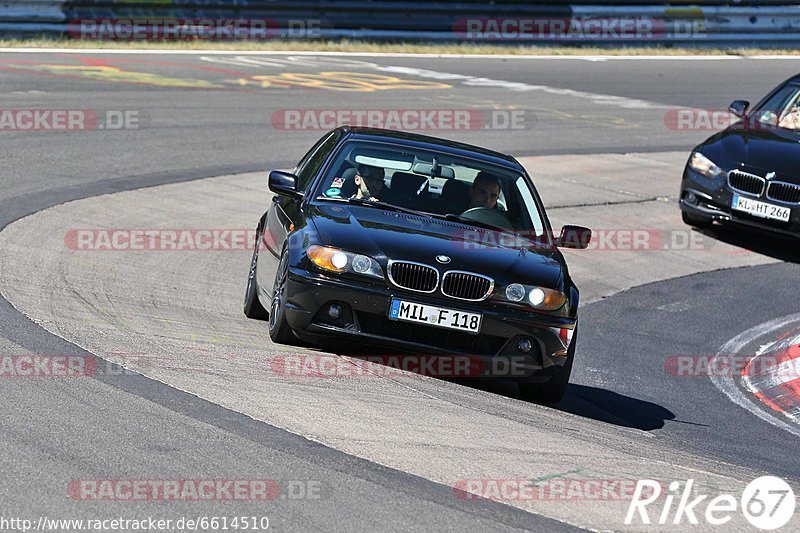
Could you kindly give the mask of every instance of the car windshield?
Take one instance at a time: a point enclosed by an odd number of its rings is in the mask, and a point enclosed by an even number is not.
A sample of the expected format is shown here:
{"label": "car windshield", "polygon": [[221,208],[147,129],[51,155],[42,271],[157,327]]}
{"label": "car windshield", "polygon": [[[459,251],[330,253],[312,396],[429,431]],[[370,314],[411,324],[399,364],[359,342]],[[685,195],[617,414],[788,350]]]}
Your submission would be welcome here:
{"label": "car windshield", "polygon": [[765,102],[752,113],[753,120],[760,126],[775,127],[792,130],[800,130],[800,85],[791,83],[783,86]]}
{"label": "car windshield", "polygon": [[324,176],[316,194],[318,199],[357,201],[363,203],[387,204],[474,225],[523,235],[529,240],[543,240],[545,235],[543,220],[536,203],[533,191],[520,173],[477,160],[408,147],[367,141],[348,141]]}

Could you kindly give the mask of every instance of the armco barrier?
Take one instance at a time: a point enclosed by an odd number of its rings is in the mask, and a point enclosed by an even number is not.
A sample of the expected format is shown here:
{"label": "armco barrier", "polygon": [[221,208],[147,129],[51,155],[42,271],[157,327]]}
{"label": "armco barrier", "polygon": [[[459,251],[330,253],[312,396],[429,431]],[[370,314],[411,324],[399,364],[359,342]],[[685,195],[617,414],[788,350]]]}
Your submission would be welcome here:
{"label": "armco barrier", "polygon": [[[761,45],[790,46],[800,44],[800,5],[724,6],[629,6],[625,8],[611,9],[607,6],[573,6],[572,19],[577,22],[608,17],[616,17],[643,20],[655,21],[663,26],[674,29],[674,32],[654,35],[650,42],[668,43],[690,46],[719,45]],[[601,44],[608,44],[614,40],[604,39]]]}
{"label": "armco barrier", "polygon": [[66,16],[63,6],[64,0],[0,0],[0,34],[7,36],[22,36],[39,33],[54,34],[63,32]]}
{"label": "armco barrier", "polygon": [[[0,0],[0,33],[7,35],[42,33],[92,38],[80,33],[88,22],[108,20],[127,22],[178,20],[189,26],[205,20],[264,20],[275,30],[267,38],[475,42],[518,44],[524,43],[559,44],[659,44],[670,43],[693,46],[714,45],[790,45],[800,43],[800,3],[783,0],[708,0],[691,4],[681,1],[667,3],[650,0],[553,0],[537,2],[516,0],[492,3],[485,0],[438,1],[272,0]],[[652,29],[649,33],[629,38],[614,31],[587,31],[616,20]],[[307,31],[290,31],[307,23]],[[535,26],[539,31],[518,31]],[[264,38],[262,34],[254,32],[252,36]],[[483,31],[468,31],[477,27]]]}

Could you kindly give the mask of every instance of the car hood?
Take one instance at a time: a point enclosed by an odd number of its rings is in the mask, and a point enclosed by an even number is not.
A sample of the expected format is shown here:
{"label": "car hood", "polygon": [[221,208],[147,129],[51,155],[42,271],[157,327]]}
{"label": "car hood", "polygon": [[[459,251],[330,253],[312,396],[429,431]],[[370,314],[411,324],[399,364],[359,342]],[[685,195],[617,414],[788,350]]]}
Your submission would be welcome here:
{"label": "car hood", "polygon": [[[514,247],[513,236],[453,222],[368,207],[334,204],[310,205],[310,215],[323,244],[374,257],[385,266],[389,259],[414,261],[437,267],[440,271],[461,270],[488,275],[501,284],[516,282],[560,289],[563,283],[563,258],[558,250],[551,246],[539,245],[524,247]],[[450,263],[440,264],[436,259],[440,254],[451,258]]]}
{"label": "car hood", "polygon": [[744,129],[735,126],[713,136],[701,146],[702,153],[726,170],[743,167],[766,172],[773,171],[787,181],[800,183],[800,132],[778,129]]}

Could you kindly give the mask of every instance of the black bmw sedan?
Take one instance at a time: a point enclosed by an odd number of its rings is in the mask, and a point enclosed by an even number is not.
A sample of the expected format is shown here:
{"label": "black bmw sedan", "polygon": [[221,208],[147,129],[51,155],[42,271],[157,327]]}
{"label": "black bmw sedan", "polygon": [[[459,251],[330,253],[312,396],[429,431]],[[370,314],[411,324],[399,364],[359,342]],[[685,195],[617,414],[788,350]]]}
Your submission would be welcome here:
{"label": "black bmw sedan", "polygon": [[408,354],[425,354],[435,358],[469,354],[496,370],[496,360],[513,360],[513,373],[486,372],[480,375],[516,378],[524,395],[538,401],[557,402],[567,387],[575,352],[579,296],[559,247],[586,248],[592,233],[586,228],[567,226],[555,237],[539,197],[525,169],[512,157],[478,147],[404,132],[342,127],[325,134],[291,172],[270,172],[271,205],[258,223],[256,243],[246,289],[244,312],[249,318],[268,319],[270,337],[277,343],[292,344],[298,339],[320,346],[334,338]]}
{"label": "black bmw sedan", "polygon": [[732,103],[729,110],[741,119],[723,131],[719,132],[694,149],[684,170],[680,195],[680,205],[684,222],[697,227],[710,226],[714,221],[737,224],[790,236],[800,236],[800,74],[777,87],[750,111],[748,101],[738,100]]}

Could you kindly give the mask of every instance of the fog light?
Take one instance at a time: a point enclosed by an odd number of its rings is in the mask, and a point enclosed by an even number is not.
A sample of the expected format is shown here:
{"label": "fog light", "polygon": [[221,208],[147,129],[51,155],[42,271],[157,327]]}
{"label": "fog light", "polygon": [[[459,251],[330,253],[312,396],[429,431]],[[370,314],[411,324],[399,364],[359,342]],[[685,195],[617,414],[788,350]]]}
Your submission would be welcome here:
{"label": "fog light", "polygon": [[372,262],[370,258],[363,255],[357,255],[353,260],[352,267],[355,272],[362,274],[368,272],[370,269]]}
{"label": "fog light", "polygon": [[521,301],[525,295],[525,288],[521,284],[513,283],[506,288],[506,296],[510,301],[517,302]]}
{"label": "fog light", "polygon": [[532,344],[530,340],[528,339],[522,339],[520,340],[519,340],[517,348],[520,352],[524,353],[528,353],[531,349],[532,348]]}
{"label": "fog light", "polygon": [[338,304],[333,304],[328,307],[328,315],[330,318],[335,320],[340,318],[342,315],[342,307]]}
{"label": "fog light", "polygon": [[697,205],[698,201],[698,200],[697,196],[693,193],[690,192],[686,194],[686,202],[691,205]]}

